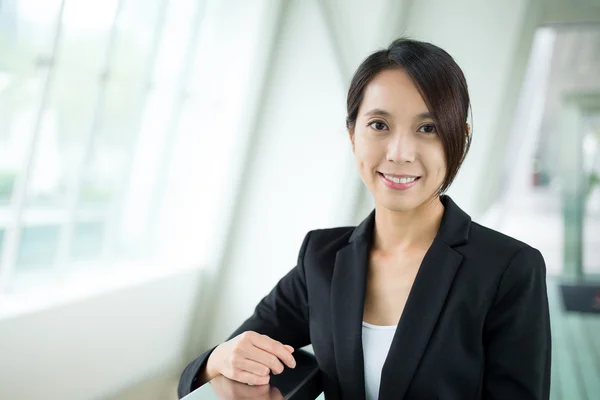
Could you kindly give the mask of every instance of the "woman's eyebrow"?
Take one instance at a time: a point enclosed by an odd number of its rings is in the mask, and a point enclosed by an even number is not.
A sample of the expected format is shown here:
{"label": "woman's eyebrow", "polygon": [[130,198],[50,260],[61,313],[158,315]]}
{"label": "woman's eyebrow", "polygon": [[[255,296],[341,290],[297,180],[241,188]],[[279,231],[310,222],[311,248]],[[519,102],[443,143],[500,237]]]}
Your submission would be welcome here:
{"label": "woman's eyebrow", "polygon": [[367,116],[372,116],[391,117],[391,114],[388,112],[384,110],[379,108],[375,108],[364,114]]}
{"label": "woman's eyebrow", "polygon": [[415,120],[424,120],[429,119],[433,120],[434,119],[433,116],[430,112],[419,113],[415,118]]}
{"label": "woman's eyebrow", "polygon": [[[377,108],[375,108],[364,114],[367,116],[378,116],[383,117],[390,118],[393,116],[389,112],[383,109]],[[429,119],[432,120],[434,119],[432,114],[429,112],[424,112],[415,116],[414,120],[420,121]]]}

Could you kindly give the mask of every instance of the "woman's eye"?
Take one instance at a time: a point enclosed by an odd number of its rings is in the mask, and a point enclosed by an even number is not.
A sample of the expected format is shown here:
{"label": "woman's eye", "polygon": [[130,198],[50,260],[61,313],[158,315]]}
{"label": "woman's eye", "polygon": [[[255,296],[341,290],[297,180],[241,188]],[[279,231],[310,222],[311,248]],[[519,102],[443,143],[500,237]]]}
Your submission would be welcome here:
{"label": "woman's eye", "polygon": [[435,125],[431,124],[426,124],[428,125],[424,125],[419,128],[419,132],[430,133],[436,133],[437,131]]}
{"label": "woman's eye", "polygon": [[387,127],[388,126],[384,123],[380,121],[374,121],[369,124],[369,126],[370,126],[377,131],[382,131],[386,129]]}

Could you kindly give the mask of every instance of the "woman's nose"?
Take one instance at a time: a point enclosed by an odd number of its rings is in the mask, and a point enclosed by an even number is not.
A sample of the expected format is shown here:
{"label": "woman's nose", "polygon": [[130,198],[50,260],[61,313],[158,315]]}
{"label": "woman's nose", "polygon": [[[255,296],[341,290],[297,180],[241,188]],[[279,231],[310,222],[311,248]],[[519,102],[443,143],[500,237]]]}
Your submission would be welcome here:
{"label": "woman's nose", "polygon": [[390,137],[390,141],[388,143],[387,156],[387,160],[395,163],[414,162],[416,153],[416,139],[411,132],[398,132]]}

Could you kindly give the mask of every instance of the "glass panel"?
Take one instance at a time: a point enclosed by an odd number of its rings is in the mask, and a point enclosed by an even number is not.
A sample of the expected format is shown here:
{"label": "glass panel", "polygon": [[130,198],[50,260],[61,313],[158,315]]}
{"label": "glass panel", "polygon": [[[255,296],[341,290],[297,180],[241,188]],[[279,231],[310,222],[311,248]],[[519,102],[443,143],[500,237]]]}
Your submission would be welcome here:
{"label": "glass panel", "polygon": [[26,227],[21,230],[21,240],[19,244],[16,267],[17,271],[38,268],[45,268],[53,264],[57,248],[60,230],[58,225],[40,225],[36,226],[30,226]]}
{"label": "glass panel", "polygon": [[56,70],[37,145],[27,200],[28,204],[66,206],[67,189],[74,184],[80,170],[85,142],[91,130],[95,112],[99,86],[102,82],[104,57],[106,56],[108,38],[116,7],[116,0],[99,2],[91,0],[73,2],[66,2],[63,21],[63,31],[56,59]]}
{"label": "glass panel", "polygon": [[126,0],[123,4],[116,26],[116,39],[113,59],[111,63],[111,76],[124,82],[142,82],[147,70],[150,66],[149,62],[155,47],[155,36],[160,27],[160,21],[163,17],[164,10],[161,9],[162,4],[169,0]]}
{"label": "glass panel", "polygon": [[[156,0],[149,3],[138,0],[126,2],[118,20],[115,52],[111,63],[104,101],[101,107],[101,121],[80,192],[80,210],[110,213],[112,217],[105,229],[113,233],[108,239],[107,251],[123,256],[139,256],[145,254],[141,247],[139,235],[127,235],[122,232],[120,208],[130,193],[143,193],[142,197],[134,196],[137,211],[144,210],[151,199],[151,191],[142,189],[154,182],[157,174],[153,171],[160,163],[160,151],[164,146],[164,136],[168,129],[174,99],[175,77],[170,77],[170,81],[152,83],[153,91],[148,86],[156,70],[154,52],[163,34],[162,26],[165,18],[172,31],[176,25],[179,33],[185,36],[190,27],[186,26],[191,14],[177,21],[172,19],[181,17],[188,9],[181,7],[181,2],[170,2],[164,10],[164,0]],[[180,43],[164,42],[163,47],[180,47]],[[143,216],[138,227],[143,233],[146,229]],[[188,38],[172,35],[172,40],[184,41]],[[141,176],[131,170],[141,171]],[[121,240],[125,235],[130,238]]]}
{"label": "glass panel", "polygon": [[147,251],[144,243],[148,237],[151,200],[154,195],[155,186],[164,151],[165,142],[174,103],[174,90],[165,87],[163,92],[158,90],[150,94],[144,114],[140,131],[139,137],[132,162],[131,178],[124,194],[124,209],[122,218],[117,219],[119,223],[117,229],[120,235],[119,252],[122,256],[132,254],[142,254]]}
{"label": "glass panel", "polygon": [[16,180],[16,171],[14,172],[7,169],[7,170],[0,171],[0,204],[8,204],[11,198]]}
{"label": "glass panel", "polygon": [[198,8],[203,6],[201,1],[193,0],[171,0],[168,7],[167,18],[160,44],[156,67],[154,73],[154,81],[160,84],[165,84],[171,86],[176,85],[183,68],[183,63],[192,33],[192,28],[198,28],[192,26]]}
{"label": "glass panel", "polygon": [[0,9],[0,207],[9,203],[15,187],[16,180],[21,171],[29,149],[31,138],[39,111],[43,88],[52,59],[52,47],[61,0],[26,0],[20,1],[10,0],[2,2]]}
{"label": "glass panel", "polygon": [[104,221],[93,221],[91,222],[80,222],[75,225],[72,241],[71,252],[71,257],[73,261],[89,261],[99,259],[101,255],[102,245],[102,240],[104,232]]}
{"label": "glass panel", "polygon": [[107,78],[104,100],[100,108],[100,123],[97,129],[93,151],[83,178],[83,182],[79,196],[81,207],[85,209],[104,210],[114,201],[118,192],[123,189],[133,151],[145,100],[147,82],[151,67],[153,47],[160,30],[160,6],[164,0],[148,2],[140,0],[125,1],[116,24],[116,34],[114,54],[110,63],[110,72]]}
{"label": "glass panel", "polygon": [[107,86],[104,105],[101,112],[101,124],[95,138],[93,151],[88,162],[88,167],[85,172],[80,194],[81,207],[105,210],[114,199],[117,192],[123,188],[123,182],[127,177],[127,166],[130,159],[139,122],[139,116],[142,100],[138,85],[117,81],[110,81]]}
{"label": "glass panel", "polygon": [[153,73],[153,88],[146,98],[134,155],[131,164],[130,179],[126,188],[121,209],[117,211],[116,230],[119,234],[113,244],[117,257],[124,258],[147,256],[151,253],[148,243],[151,233],[150,222],[155,191],[167,144],[167,134],[173,133],[174,114],[178,111],[175,107],[179,96],[178,89],[193,29],[200,29],[192,25],[199,7],[203,7],[203,3],[193,0],[178,0],[169,2],[163,33],[159,42],[158,55]]}
{"label": "glass panel", "polygon": [[204,3],[194,0],[178,0],[169,2],[163,34],[159,43],[157,62],[153,72],[153,90],[148,94],[143,113],[137,147],[132,161],[130,182],[124,195],[124,200],[118,221],[120,237],[116,238],[114,245],[118,257],[125,258],[150,254],[149,240],[151,236],[152,208],[154,204],[152,200],[156,194],[157,179],[161,174],[160,168],[166,155],[165,148],[169,139],[166,134],[174,134],[176,120],[172,117],[178,112],[176,105],[181,95],[178,91],[187,54],[194,29],[201,29],[193,24],[200,7],[204,7]]}

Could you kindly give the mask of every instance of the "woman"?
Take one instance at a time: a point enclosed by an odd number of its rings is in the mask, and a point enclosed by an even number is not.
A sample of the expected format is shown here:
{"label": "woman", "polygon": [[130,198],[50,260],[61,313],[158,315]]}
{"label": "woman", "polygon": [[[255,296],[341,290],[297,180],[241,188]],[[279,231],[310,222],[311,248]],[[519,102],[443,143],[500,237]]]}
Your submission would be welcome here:
{"label": "woman", "polygon": [[465,76],[449,54],[432,44],[399,38],[386,49],[372,54],[359,67],[352,80],[347,99],[347,125],[358,172],[374,198],[376,208],[359,226],[309,231],[300,250],[297,264],[256,307],[254,314],[239,327],[230,340],[201,355],[183,371],[178,394],[183,396],[199,385],[221,374],[234,380],[255,385],[267,384],[270,372],[278,374],[286,367],[294,368],[293,350],[311,343],[320,368],[326,397],[349,399],[549,399],[551,341],[544,261],[539,251],[523,243],[475,223],[444,193],[453,181],[468,151],[471,135],[467,120],[469,97]]}

